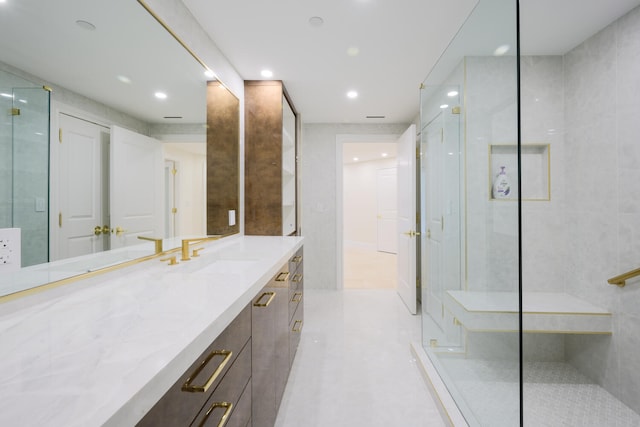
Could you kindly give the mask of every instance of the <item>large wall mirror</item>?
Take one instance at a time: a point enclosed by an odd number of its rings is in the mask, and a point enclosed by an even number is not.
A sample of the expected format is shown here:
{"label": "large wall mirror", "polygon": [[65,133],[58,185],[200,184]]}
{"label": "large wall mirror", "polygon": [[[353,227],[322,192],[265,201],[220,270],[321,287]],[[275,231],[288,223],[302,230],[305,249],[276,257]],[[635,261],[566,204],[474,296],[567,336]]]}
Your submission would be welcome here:
{"label": "large wall mirror", "polygon": [[[0,296],[152,253],[154,246],[138,237],[165,238],[165,251],[172,237],[212,234],[207,228],[207,88],[216,78],[205,74],[206,66],[171,35],[141,3],[128,0],[66,0],[54,2],[35,0],[8,0],[0,4],[0,106],[3,113],[0,129],[0,240],[11,242],[12,234],[1,234],[6,229],[20,229],[20,271],[11,260],[0,267]],[[34,275],[24,283],[15,275],[55,260],[61,267],[55,273],[50,267],[45,275]],[[226,113],[239,123],[239,102],[230,102]],[[226,142],[238,150],[238,132],[226,132],[233,141]],[[218,89],[227,90],[218,81]]]}

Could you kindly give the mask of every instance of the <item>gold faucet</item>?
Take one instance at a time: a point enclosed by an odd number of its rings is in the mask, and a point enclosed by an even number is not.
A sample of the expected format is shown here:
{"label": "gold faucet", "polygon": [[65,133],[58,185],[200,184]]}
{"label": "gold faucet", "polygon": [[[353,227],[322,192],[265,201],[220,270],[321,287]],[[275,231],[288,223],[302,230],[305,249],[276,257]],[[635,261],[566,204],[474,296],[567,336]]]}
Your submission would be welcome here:
{"label": "gold faucet", "polygon": [[[222,236],[218,235],[213,235],[215,236],[210,236],[199,238],[182,239],[182,245],[181,250],[182,256],[181,260],[186,261],[191,259],[189,255],[189,243],[202,243],[208,241],[219,240]],[[197,252],[193,256],[198,256]],[[198,251],[203,249],[199,248]]]}
{"label": "gold faucet", "polygon": [[161,238],[154,238],[142,236],[138,236],[137,235],[138,239],[144,240],[151,241],[155,242],[155,253],[156,255],[163,252],[163,239]]}

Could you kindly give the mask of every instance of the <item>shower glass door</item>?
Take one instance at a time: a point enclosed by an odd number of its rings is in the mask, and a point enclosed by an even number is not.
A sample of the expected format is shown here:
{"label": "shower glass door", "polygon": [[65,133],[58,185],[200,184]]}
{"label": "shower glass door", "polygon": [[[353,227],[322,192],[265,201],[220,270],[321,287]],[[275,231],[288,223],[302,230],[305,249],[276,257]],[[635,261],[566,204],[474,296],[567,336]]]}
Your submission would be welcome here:
{"label": "shower glass door", "polygon": [[518,46],[516,30],[517,14],[515,0],[481,0],[422,85],[420,146],[421,152],[421,246],[423,348],[465,420],[471,426],[513,426],[521,423],[521,362],[519,220]]}
{"label": "shower glass door", "polygon": [[[49,246],[49,123],[50,92],[40,87],[14,87],[7,89],[0,89],[0,100],[3,110],[7,113],[0,129],[0,177],[3,183],[0,193],[0,228],[19,228],[21,235],[21,266],[26,266],[48,262]],[[10,83],[18,78],[12,75],[0,73],[0,87],[4,86],[6,80]]]}

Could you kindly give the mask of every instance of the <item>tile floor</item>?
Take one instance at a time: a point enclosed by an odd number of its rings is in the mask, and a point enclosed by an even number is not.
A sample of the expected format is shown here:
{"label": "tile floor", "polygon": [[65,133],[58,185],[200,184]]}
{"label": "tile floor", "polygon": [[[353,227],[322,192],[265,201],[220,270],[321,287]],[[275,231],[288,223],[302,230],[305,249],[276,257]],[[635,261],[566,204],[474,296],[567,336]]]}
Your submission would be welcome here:
{"label": "tile floor", "polygon": [[343,291],[305,290],[305,326],[276,422],[276,427],[440,427],[445,425],[410,352],[410,342],[420,340],[420,317],[410,315],[394,289],[347,289]]}
{"label": "tile floor", "polygon": [[345,244],[344,249],[344,289],[395,289],[397,282],[396,276],[397,272],[396,255],[389,253],[381,252]]}

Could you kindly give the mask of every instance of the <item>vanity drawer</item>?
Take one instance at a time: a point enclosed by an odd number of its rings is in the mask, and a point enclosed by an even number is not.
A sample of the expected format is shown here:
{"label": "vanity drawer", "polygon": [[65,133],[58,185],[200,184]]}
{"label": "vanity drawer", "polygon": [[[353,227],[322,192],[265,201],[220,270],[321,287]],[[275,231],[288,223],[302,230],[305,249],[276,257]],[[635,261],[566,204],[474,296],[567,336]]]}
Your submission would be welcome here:
{"label": "vanity drawer", "polygon": [[303,248],[300,248],[296,253],[289,261],[289,270],[293,276],[294,272],[295,273],[299,266],[301,266],[303,262]]}
{"label": "vanity drawer", "polygon": [[288,320],[291,321],[296,310],[303,298],[303,275],[300,273],[296,273],[293,277],[290,282],[289,295],[289,315]]}
{"label": "vanity drawer", "polygon": [[[220,384],[211,395],[198,415],[191,425],[193,427],[211,427],[223,425],[227,427],[236,427],[245,426],[251,414],[251,387],[250,383],[251,373],[251,343],[248,342],[229,370]],[[247,401],[247,393],[249,401]]]}
{"label": "vanity drawer", "polygon": [[300,340],[303,326],[304,314],[304,303],[301,301],[298,305],[292,318],[289,324],[289,349],[290,365],[292,365]]}
{"label": "vanity drawer", "polygon": [[[205,403],[221,382],[251,337],[251,307],[249,304],[200,356],[194,362],[178,380],[153,407],[137,425],[142,426],[183,426],[190,425]],[[248,370],[249,376],[251,371],[250,364]]]}

